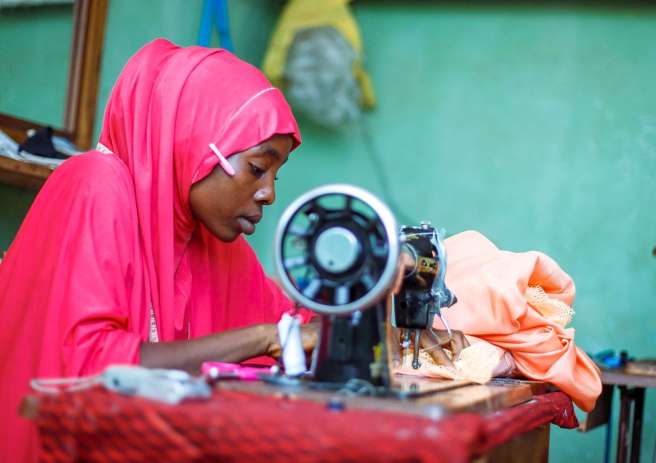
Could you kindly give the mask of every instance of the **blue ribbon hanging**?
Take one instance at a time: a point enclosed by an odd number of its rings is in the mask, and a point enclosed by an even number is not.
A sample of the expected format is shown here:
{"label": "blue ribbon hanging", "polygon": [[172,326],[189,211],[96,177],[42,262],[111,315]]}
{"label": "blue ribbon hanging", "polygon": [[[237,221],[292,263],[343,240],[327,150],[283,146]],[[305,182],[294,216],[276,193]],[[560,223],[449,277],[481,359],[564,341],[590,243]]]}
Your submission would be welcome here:
{"label": "blue ribbon hanging", "polygon": [[231,37],[229,27],[229,21],[227,0],[204,0],[203,9],[199,31],[198,44],[206,47],[210,47],[212,33],[214,26],[218,34],[220,47],[234,53],[234,48]]}

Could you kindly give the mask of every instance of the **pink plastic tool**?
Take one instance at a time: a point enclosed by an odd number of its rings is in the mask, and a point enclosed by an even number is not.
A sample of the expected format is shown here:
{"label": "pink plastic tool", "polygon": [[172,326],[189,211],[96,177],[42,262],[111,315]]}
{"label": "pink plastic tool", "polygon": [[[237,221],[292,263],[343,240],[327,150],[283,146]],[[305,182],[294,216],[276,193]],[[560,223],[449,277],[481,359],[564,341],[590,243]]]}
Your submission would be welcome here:
{"label": "pink plastic tool", "polygon": [[252,381],[261,379],[262,376],[270,373],[269,369],[244,366],[235,363],[215,362],[204,362],[201,366],[201,373],[209,379],[211,380],[232,379],[237,379],[247,381]]}

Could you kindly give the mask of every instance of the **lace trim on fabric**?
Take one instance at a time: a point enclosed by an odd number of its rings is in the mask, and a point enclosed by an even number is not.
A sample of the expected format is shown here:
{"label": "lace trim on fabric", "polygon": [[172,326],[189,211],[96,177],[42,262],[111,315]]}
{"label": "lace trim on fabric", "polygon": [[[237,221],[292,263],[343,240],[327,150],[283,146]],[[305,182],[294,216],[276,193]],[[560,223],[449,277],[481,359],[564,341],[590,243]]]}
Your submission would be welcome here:
{"label": "lace trim on fabric", "polygon": [[[458,359],[453,362],[455,369],[442,365],[437,364],[427,350],[423,349],[419,352],[420,368],[416,370],[412,368],[413,348],[404,350],[401,362],[401,368],[396,372],[403,374],[407,372],[423,376],[462,380],[482,384],[489,382],[501,362],[506,367],[504,373],[508,370],[512,371],[513,368],[509,366],[509,360],[493,346],[486,342],[480,342],[466,347],[461,351]],[[451,359],[453,354],[449,349],[444,349],[445,354]]]}
{"label": "lace trim on fabric", "polygon": [[[149,319],[149,342],[155,343],[159,342],[159,339],[156,319],[153,306],[151,305],[149,309],[150,316]],[[191,339],[191,335],[190,320],[187,323],[187,339]]]}
{"label": "lace trim on fabric", "polygon": [[564,327],[570,323],[575,313],[572,307],[557,299],[553,298],[546,294],[543,287],[537,286],[528,286],[526,290],[525,295],[527,302],[543,316],[549,320]]}
{"label": "lace trim on fabric", "polygon": [[152,307],[152,303],[149,308],[150,315],[149,338],[149,342],[154,343],[160,342],[159,341],[159,340],[156,320],[153,305]]}

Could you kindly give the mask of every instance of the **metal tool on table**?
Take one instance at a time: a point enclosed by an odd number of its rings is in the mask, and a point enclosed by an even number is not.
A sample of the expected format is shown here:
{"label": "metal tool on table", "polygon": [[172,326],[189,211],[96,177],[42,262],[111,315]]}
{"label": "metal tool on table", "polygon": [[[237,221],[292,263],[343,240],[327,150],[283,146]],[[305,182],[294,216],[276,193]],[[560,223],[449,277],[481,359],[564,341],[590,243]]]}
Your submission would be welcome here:
{"label": "metal tool on table", "polygon": [[428,222],[422,222],[419,227],[403,226],[400,231],[401,251],[409,256],[412,263],[405,271],[403,285],[399,293],[394,298],[393,315],[392,319],[396,327],[402,330],[402,347],[406,348],[413,343],[413,356],[412,367],[417,370],[420,366],[419,357],[421,336],[424,330],[432,330],[434,317],[439,315],[450,336],[451,332],[447,322],[442,316],[441,309],[445,307],[449,307],[457,302],[455,295],[446,287],[445,280],[447,259],[442,240],[442,235]]}
{"label": "metal tool on table", "polygon": [[354,379],[360,379],[377,386],[389,387],[387,308],[385,297],[390,291],[397,269],[399,253],[399,241],[395,219],[388,207],[372,194],[351,185],[328,185],[313,190],[301,196],[286,209],[280,220],[275,241],[276,271],[285,290],[297,303],[319,314],[321,318],[320,336],[312,360],[313,379],[317,382],[339,384]]}

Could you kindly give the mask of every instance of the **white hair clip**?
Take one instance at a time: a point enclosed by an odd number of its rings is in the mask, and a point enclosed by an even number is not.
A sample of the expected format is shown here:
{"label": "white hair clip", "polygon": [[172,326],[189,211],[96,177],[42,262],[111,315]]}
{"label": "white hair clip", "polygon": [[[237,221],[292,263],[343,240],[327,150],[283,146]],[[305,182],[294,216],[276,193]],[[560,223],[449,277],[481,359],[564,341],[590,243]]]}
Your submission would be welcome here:
{"label": "white hair clip", "polygon": [[232,166],[222,154],[219,150],[214,143],[209,143],[210,149],[215,153],[219,160],[220,165],[224,170],[228,176],[234,176],[236,172]]}

